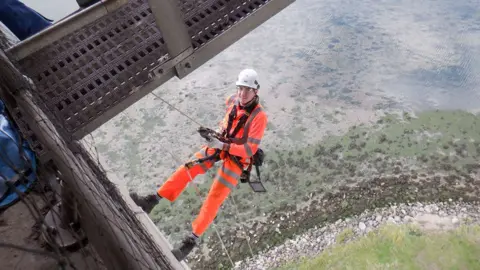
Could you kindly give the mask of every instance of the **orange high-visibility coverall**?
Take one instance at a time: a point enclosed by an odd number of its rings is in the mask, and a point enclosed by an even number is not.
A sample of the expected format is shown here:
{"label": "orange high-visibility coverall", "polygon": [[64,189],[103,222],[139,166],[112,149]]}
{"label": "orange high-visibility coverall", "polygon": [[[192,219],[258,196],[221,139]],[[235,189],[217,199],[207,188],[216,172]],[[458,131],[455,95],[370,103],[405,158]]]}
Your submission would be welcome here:
{"label": "orange high-visibility coverall", "polygon": [[[206,199],[203,204],[197,217],[192,224],[192,230],[195,235],[199,236],[203,234],[217,215],[218,210],[231,191],[235,188],[241,175],[243,170],[249,163],[251,158],[256,152],[263,136],[267,125],[267,117],[261,105],[257,104],[242,129],[240,129],[235,138],[241,139],[235,143],[231,143],[227,153],[238,157],[243,167],[241,168],[227,155],[223,153],[220,156],[223,163],[218,170]],[[182,165],[171,176],[157,191],[158,195],[170,201],[176,200],[188,183],[198,175],[206,173],[214,164],[215,161],[210,160],[200,164],[197,164],[189,169]],[[232,109],[234,104],[237,104],[237,115],[233,122],[230,133],[235,129],[241,116],[245,114],[245,110],[240,108],[235,94],[226,99],[227,110],[221,126],[223,130],[227,128],[229,114]],[[211,148],[204,147],[193,155],[197,158],[205,157],[205,150],[207,150],[207,155],[213,154],[215,150]]]}

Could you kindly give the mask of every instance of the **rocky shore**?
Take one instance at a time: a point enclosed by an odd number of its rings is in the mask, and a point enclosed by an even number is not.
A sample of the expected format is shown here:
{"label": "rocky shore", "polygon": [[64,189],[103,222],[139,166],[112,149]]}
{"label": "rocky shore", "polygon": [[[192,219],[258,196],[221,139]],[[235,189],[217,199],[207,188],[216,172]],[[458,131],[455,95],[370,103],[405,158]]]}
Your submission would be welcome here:
{"label": "rocky shore", "polygon": [[389,207],[375,209],[371,211],[368,210],[359,215],[344,219],[340,219],[335,222],[319,228],[315,227],[300,236],[288,241],[281,245],[241,262],[236,262],[235,269],[250,270],[269,269],[274,268],[303,257],[307,257],[316,256],[326,248],[331,245],[339,242],[348,242],[373,230],[386,223],[399,224],[416,224],[424,229],[452,229],[461,224],[476,224],[480,223],[480,208],[478,203],[454,202],[450,199],[449,202],[431,203],[414,203],[393,205]]}
{"label": "rocky shore", "polygon": [[[306,255],[314,255],[321,251],[324,247],[333,243],[336,234],[349,226],[353,226],[356,232],[368,231],[384,222],[393,221],[397,223],[406,221],[417,216],[417,213],[436,214],[442,217],[448,217],[456,223],[465,218],[464,214],[471,215],[470,219],[478,220],[479,218],[475,211],[474,206],[478,206],[478,199],[480,195],[480,186],[478,180],[465,173],[457,172],[440,176],[432,175],[414,175],[404,174],[393,176],[377,177],[354,186],[343,186],[332,192],[318,191],[314,192],[312,200],[306,209],[295,209],[296,207],[285,207],[284,210],[271,213],[266,220],[260,220],[248,225],[246,229],[256,259],[252,261],[248,245],[241,227],[233,228],[221,233],[224,244],[233,262],[237,264],[237,269],[263,269],[276,266],[282,262],[289,261],[300,254],[294,250],[300,251]],[[208,245],[208,253],[204,253],[206,249],[196,250],[195,254],[189,262],[192,268],[207,269],[232,269],[222,245],[213,236]],[[293,250],[285,249],[283,253],[275,250],[288,247]],[[291,238],[295,244],[304,243],[305,246],[292,245]],[[328,224],[335,224],[335,230],[326,230],[333,225]],[[458,207],[451,203],[458,202]],[[415,202],[431,202],[418,204]]]}

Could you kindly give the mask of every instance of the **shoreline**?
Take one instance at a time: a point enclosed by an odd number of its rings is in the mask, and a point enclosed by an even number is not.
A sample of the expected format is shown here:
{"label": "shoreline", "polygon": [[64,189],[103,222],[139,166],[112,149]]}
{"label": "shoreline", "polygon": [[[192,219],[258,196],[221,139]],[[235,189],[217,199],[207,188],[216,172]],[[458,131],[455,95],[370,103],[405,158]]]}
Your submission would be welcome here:
{"label": "shoreline", "polygon": [[388,207],[383,207],[372,210],[367,210],[358,215],[338,220],[321,227],[315,227],[296,237],[288,240],[283,244],[264,252],[259,253],[255,257],[236,263],[235,269],[252,270],[269,269],[283,266],[286,263],[291,263],[304,258],[311,259],[319,255],[328,248],[340,243],[347,243],[358,239],[386,224],[392,224],[396,225],[411,224],[417,225],[421,230],[436,231],[453,230],[462,225],[480,224],[480,210],[477,204],[450,201],[430,204],[418,202],[406,204],[402,203]]}

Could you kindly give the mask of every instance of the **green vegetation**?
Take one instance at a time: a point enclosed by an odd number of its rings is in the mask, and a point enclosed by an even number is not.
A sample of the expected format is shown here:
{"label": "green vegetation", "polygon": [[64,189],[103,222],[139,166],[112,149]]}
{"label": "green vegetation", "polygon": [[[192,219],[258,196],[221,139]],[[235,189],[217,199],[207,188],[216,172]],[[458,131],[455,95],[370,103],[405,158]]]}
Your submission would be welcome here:
{"label": "green vegetation", "polygon": [[[278,211],[295,210],[311,200],[311,195],[320,194],[346,184],[355,184],[378,175],[408,173],[419,176],[434,169],[438,172],[456,170],[460,173],[475,169],[480,153],[480,118],[476,115],[460,111],[434,111],[420,113],[416,119],[407,114],[401,115],[387,115],[372,127],[362,126],[353,127],[343,136],[331,136],[315,145],[300,149],[266,150],[266,163],[262,170],[262,179],[268,191],[264,194],[253,193],[248,185],[240,183],[231,196],[239,213],[237,214],[232,200],[228,198],[217,217],[217,226],[220,230],[228,229],[242,221],[249,220]],[[181,195],[177,201],[171,204],[166,202],[159,205],[151,213],[152,220],[157,223],[160,229],[175,240],[183,236],[185,229],[190,229],[191,223],[198,212],[203,199],[207,194],[211,181],[199,185],[201,199],[191,186],[188,194]],[[416,168],[411,170],[411,164],[405,164],[404,158],[411,159]],[[205,235],[215,237],[211,228]],[[165,215],[166,210],[176,215]],[[212,175],[216,170],[215,166],[211,171]],[[256,175],[253,171],[252,178]]]}
{"label": "green vegetation", "polygon": [[406,269],[410,270],[423,269],[480,269],[480,226],[462,226],[453,231],[440,232],[424,231],[412,225],[385,225],[377,231],[373,231],[364,236],[347,243],[341,243],[328,248],[316,258],[304,259],[286,265],[277,270],[343,269]]}
{"label": "green vegetation", "polygon": [[347,228],[345,229],[337,235],[336,240],[337,243],[343,243],[347,241],[353,237],[354,237],[354,232],[352,228]]}

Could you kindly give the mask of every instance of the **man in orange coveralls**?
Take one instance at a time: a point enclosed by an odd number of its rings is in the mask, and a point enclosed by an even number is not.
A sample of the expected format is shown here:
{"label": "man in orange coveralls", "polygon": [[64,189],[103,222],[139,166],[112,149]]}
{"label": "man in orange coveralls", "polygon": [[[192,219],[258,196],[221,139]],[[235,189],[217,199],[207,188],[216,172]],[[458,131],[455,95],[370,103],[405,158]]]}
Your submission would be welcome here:
{"label": "man in orange coveralls", "polygon": [[164,198],[172,202],[177,199],[188,183],[198,175],[206,173],[217,161],[222,160],[223,164],[218,170],[206,199],[203,204],[197,217],[192,224],[192,233],[183,240],[181,246],[171,251],[180,262],[189,254],[196,245],[196,241],[207,229],[215,218],[220,207],[229,194],[236,186],[244,170],[251,166],[253,158],[257,151],[267,125],[267,116],[259,102],[258,91],[260,86],[257,80],[257,72],[252,69],[244,69],[240,73],[236,82],[237,92],[226,99],[227,110],[221,126],[221,132],[222,136],[230,139],[231,143],[225,143],[216,138],[212,138],[199,152],[195,153],[195,157],[199,159],[211,155],[220,150],[220,154],[218,158],[193,165],[189,168],[184,165],[180,166],[162,186],[157,190],[156,194],[141,198],[135,194],[131,194],[132,199],[147,212],[151,211],[160,198]]}

